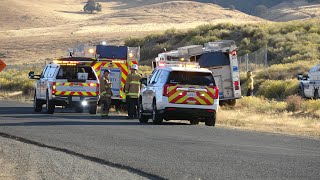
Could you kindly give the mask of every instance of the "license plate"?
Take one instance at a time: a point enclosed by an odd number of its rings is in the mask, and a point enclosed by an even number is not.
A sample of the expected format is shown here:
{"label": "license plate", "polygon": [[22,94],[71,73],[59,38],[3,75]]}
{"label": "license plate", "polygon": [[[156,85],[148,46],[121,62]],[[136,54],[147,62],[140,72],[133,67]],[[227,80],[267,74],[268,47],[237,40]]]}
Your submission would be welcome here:
{"label": "license plate", "polygon": [[72,97],[72,101],[80,101],[80,97]]}
{"label": "license plate", "polygon": [[196,97],[196,93],[194,92],[187,92],[187,96],[190,97]]}

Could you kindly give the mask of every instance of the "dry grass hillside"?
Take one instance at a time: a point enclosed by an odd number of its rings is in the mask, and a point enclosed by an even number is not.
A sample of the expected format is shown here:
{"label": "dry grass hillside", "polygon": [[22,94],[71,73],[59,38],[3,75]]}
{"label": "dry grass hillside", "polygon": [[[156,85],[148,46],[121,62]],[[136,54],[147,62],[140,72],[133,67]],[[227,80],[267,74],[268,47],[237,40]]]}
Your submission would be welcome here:
{"label": "dry grass hillside", "polygon": [[64,56],[68,48],[73,46],[78,43],[94,43],[98,41],[105,40],[113,44],[121,44],[125,38],[132,36],[136,37],[145,35],[151,32],[160,32],[171,28],[182,29],[189,29],[205,23],[213,23],[228,22],[241,23],[260,22],[262,19],[244,14],[238,11],[231,11],[212,4],[200,3],[188,1],[175,1],[153,0],[111,1],[101,2],[104,10],[100,13],[88,14],[81,11],[84,5],[83,0],[28,0],[24,1],[18,0],[2,0],[0,15],[0,54],[6,53],[5,60],[7,64],[38,61],[42,59]]}
{"label": "dry grass hillside", "polygon": [[304,1],[302,1],[299,3],[285,2],[271,8],[268,13],[263,17],[265,18],[274,21],[278,21],[282,22],[294,20],[302,20],[316,18],[320,18],[320,4],[311,4]]}

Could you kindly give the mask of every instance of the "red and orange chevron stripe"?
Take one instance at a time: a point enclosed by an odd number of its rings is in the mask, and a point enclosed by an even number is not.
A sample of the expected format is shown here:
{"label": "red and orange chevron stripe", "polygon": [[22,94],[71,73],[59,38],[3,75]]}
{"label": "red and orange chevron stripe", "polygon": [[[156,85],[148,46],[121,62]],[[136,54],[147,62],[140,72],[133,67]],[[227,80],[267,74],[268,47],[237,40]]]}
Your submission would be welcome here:
{"label": "red and orange chevron stripe", "polygon": [[[202,105],[212,105],[214,102],[215,93],[216,93],[215,89],[212,87],[206,86],[205,88],[200,86],[195,86],[179,85],[175,85],[173,86],[169,86],[167,92],[168,90],[168,99],[170,103],[183,104]],[[197,92],[199,91],[194,92],[190,92],[178,90],[178,88],[199,88],[207,90],[205,91]],[[188,95],[191,94],[192,94],[192,96]]]}

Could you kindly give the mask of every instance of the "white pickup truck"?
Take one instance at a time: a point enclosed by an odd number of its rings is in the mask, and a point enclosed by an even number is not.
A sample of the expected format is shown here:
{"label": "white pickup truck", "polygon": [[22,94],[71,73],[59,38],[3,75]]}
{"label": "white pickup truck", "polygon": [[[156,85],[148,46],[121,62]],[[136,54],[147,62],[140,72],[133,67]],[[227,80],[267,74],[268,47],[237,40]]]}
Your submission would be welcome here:
{"label": "white pickup truck", "polygon": [[33,71],[29,72],[29,79],[36,79],[35,85],[34,100],[34,112],[41,112],[43,104],[46,104],[46,112],[49,114],[53,114],[55,110],[55,106],[63,106],[68,107],[75,108],[76,112],[83,113],[84,108],[88,106],[90,114],[96,114],[99,91],[99,81],[97,76],[94,70],[91,66],[86,63],[89,60],[86,58],[80,58],[81,60],[85,60],[85,62],[81,62],[79,59],[71,58],[63,58],[48,64],[44,69],[41,75],[35,75]]}
{"label": "white pickup truck", "polygon": [[319,99],[320,81],[320,64],[317,65],[311,68],[307,75],[298,74],[298,80],[300,81],[299,88],[299,93],[303,98],[312,99]]}

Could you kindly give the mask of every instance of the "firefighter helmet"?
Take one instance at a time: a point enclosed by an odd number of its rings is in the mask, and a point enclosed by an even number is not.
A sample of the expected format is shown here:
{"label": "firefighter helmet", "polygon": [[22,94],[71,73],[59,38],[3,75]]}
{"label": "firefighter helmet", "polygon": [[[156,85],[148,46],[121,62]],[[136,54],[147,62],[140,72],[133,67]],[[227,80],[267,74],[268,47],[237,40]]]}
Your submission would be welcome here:
{"label": "firefighter helmet", "polygon": [[138,65],[137,64],[133,64],[131,68],[131,69],[138,70]]}

